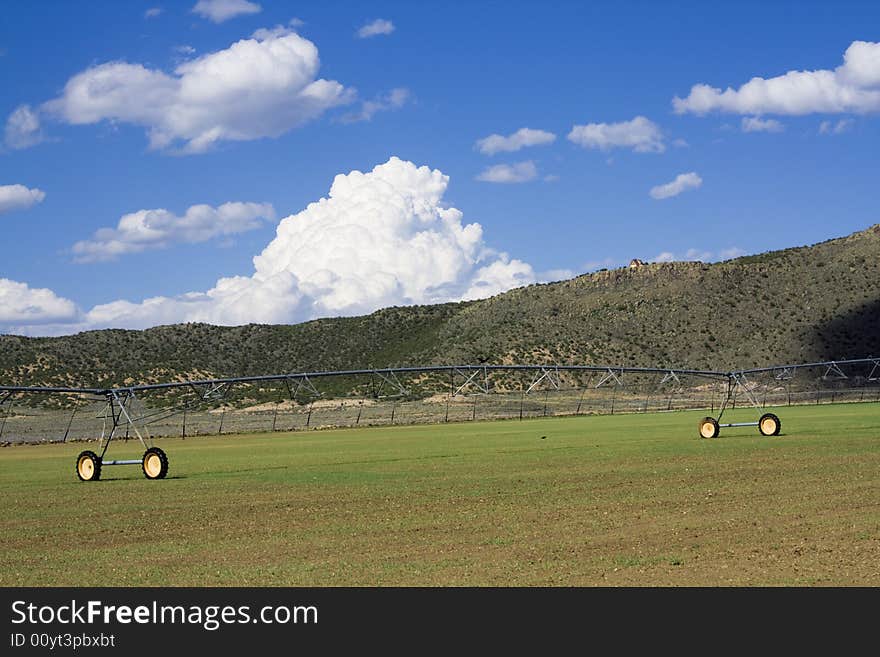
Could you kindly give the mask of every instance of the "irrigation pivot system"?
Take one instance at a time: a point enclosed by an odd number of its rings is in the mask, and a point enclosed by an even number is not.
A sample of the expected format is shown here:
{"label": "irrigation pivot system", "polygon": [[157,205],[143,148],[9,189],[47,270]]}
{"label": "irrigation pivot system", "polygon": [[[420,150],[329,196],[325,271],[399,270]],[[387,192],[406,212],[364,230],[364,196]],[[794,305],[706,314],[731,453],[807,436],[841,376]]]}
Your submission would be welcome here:
{"label": "irrigation pivot system", "polygon": [[[84,404],[99,404],[100,436],[96,450],[84,450],[76,457],[75,472],[81,481],[97,481],[106,466],[140,465],[146,479],[164,479],[170,466],[166,452],[152,443],[154,432],[173,416],[183,416],[183,434],[186,438],[187,415],[212,405],[219,415],[221,435],[231,398],[238,392],[241,399],[251,399],[253,390],[278,390],[279,396],[268,411],[272,430],[276,431],[284,396],[294,418],[302,418],[301,428],[313,428],[313,412],[336,413],[324,426],[354,426],[364,424],[395,424],[409,408],[409,423],[477,420],[477,401],[493,398],[498,410],[481,414],[487,418],[547,416],[552,392],[557,409],[548,414],[629,413],[709,407],[717,416],[705,416],[698,424],[700,438],[716,438],[724,428],[756,427],[763,436],[779,436],[782,421],[775,413],[763,412],[766,407],[827,401],[880,401],[880,358],[863,358],[729,371],[580,365],[441,365],[278,374],[181,381],[107,388],[0,386],[0,439],[15,431],[16,415],[10,410],[14,400],[32,396],[58,396],[75,399],[62,442],[66,442],[78,412]],[[144,449],[141,459],[106,459],[111,441],[137,438]],[[756,410],[756,421],[721,423],[725,412],[739,404]],[[366,419],[368,405],[381,402],[390,407],[390,417]],[[86,435],[93,440],[96,429]]]}

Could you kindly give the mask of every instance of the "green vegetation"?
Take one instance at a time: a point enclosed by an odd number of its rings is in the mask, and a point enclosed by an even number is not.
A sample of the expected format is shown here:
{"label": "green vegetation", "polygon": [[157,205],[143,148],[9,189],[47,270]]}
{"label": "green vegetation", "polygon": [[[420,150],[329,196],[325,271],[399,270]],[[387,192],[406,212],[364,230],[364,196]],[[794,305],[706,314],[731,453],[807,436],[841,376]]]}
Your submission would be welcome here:
{"label": "green vegetation", "polygon": [[528,286],[481,301],[443,305],[388,308],[364,317],[324,319],[291,326],[250,325],[229,328],[192,323],[140,331],[104,330],[57,338],[0,337],[0,379],[4,384],[102,386],[166,381],[185,376],[198,378],[422,364],[461,364],[486,359],[492,362],[601,364],[722,369],[880,355],[880,229],[879,225],[845,238],[712,264],[694,262],[664,263],[599,272],[556,283]]}
{"label": "green vegetation", "polygon": [[[755,428],[724,429],[717,440],[697,439],[697,422],[703,411],[319,431],[156,441],[170,456],[169,479],[146,481],[138,466],[105,467],[101,482],[82,483],[74,476],[74,458],[88,443],[0,449],[0,586],[441,585],[513,585],[880,586],[880,439],[878,403],[779,408],[784,433],[774,438],[761,437]],[[141,450],[132,442],[111,445],[110,458],[137,458]],[[728,415],[731,421],[755,420],[755,411],[738,410]]]}

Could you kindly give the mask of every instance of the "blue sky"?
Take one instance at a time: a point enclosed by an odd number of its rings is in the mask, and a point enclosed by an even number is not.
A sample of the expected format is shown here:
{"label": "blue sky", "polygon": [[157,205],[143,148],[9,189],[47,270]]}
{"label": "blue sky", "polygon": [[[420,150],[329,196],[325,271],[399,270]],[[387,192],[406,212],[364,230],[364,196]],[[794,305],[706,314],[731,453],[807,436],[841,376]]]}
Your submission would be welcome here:
{"label": "blue sky", "polygon": [[[300,321],[319,316],[359,313],[390,305],[477,298],[518,285],[623,265],[632,258],[712,260],[823,241],[877,224],[877,153],[880,103],[880,6],[874,3],[297,2],[214,0],[178,2],[8,2],[0,28],[0,115],[5,125],[0,153],[0,332],[46,335],[109,327],[137,328],[185,320],[229,324]],[[310,206],[327,196],[337,175],[343,175],[332,201]],[[494,134],[496,149],[479,146]]]}

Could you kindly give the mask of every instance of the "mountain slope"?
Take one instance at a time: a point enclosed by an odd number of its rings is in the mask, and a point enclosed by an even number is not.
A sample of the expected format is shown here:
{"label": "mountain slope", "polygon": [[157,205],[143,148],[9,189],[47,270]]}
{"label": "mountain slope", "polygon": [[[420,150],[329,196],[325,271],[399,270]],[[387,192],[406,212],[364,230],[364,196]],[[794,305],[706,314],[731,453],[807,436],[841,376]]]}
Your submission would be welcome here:
{"label": "mountain slope", "polygon": [[712,264],[693,262],[661,263],[597,272],[565,281],[516,289],[486,300],[430,306],[393,307],[363,317],[322,319],[291,326],[248,325],[231,328],[189,323],[139,331],[103,330],[56,338],[0,337],[0,382],[7,385],[71,385],[96,386],[167,381],[185,377],[210,377],[435,363],[442,364],[478,362],[605,364],[719,369],[880,355],[880,224],[844,238]]}

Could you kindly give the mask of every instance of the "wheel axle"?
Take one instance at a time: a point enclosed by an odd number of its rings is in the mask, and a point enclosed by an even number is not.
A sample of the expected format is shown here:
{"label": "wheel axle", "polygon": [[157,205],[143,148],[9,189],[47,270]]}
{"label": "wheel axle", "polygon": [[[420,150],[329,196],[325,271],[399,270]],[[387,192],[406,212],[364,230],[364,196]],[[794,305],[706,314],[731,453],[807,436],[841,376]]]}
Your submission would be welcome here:
{"label": "wheel axle", "polygon": [[698,427],[700,437],[708,439],[718,437],[721,428],[748,427],[758,427],[760,434],[764,436],[775,436],[779,435],[781,428],[781,420],[774,413],[765,413],[758,421],[754,422],[725,423],[723,424],[719,423],[717,419],[707,416],[700,420]]}

